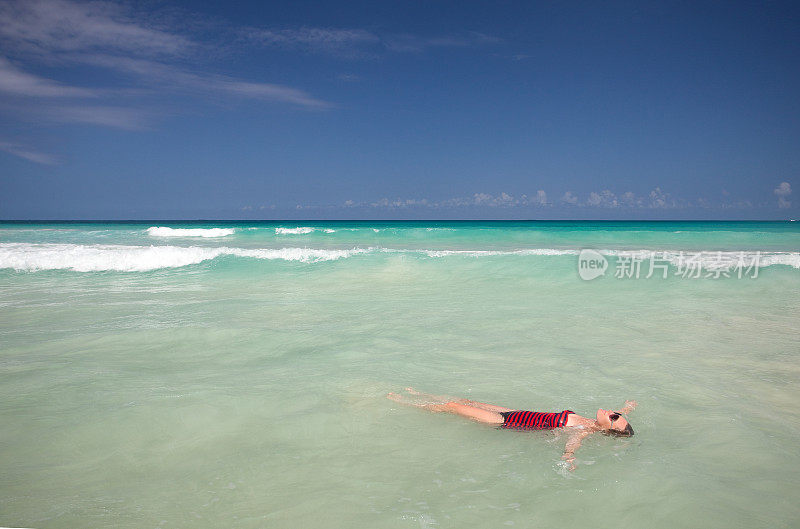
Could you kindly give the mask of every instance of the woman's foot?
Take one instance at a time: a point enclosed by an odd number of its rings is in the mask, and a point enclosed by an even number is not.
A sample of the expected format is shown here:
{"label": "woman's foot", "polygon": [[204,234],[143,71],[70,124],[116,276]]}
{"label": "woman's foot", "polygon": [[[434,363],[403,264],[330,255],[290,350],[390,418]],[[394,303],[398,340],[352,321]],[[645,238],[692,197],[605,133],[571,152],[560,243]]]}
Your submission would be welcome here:
{"label": "woman's foot", "polygon": [[392,392],[391,392],[386,395],[388,399],[398,402],[402,402],[402,396],[396,393]]}
{"label": "woman's foot", "polygon": [[437,403],[423,402],[414,402],[414,400],[410,400],[405,396],[394,392],[390,392],[385,396],[389,399],[402,404],[423,408],[435,412],[449,411],[449,406],[456,403],[450,402]]}

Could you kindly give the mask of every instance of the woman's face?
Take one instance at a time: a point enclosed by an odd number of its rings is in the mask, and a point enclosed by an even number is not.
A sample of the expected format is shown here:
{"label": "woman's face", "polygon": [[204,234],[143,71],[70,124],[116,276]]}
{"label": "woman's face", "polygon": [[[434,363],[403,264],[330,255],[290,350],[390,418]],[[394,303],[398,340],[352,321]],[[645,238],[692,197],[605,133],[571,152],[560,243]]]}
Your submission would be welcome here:
{"label": "woman's face", "polygon": [[596,419],[599,425],[604,429],[612,429],[622,431],[624,431],[629,422],[621,415],[611,410],[598,409],[596,416]]}

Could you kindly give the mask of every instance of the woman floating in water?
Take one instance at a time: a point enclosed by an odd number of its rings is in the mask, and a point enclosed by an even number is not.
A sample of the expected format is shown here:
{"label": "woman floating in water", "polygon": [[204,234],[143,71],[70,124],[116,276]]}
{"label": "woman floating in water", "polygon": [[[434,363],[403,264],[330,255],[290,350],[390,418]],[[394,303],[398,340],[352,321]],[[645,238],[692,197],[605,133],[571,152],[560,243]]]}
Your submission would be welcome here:
{"label": "woman floating in water", "polygon": [[479,422],[496,425],[501,428],[532,430],[539,430],[561,428],[575,428],[567,443],[562,457],[570,466],[570,471],[575,469],[575,452],[580,446],[583,439],[593,433],[599,432],[619,436],[633,436],[634,432],[624,415],[630,413],[636,406],[636,401],[626,401],[624,407],[617,411],[597,409],[595,420],[581,416],[570,410],[552,413],[522,411],[464,399],[452,400],[446,397],[423,394],[412,388],[405,388],[408,393],[416,397],[418,401],[408,400],[396,393],[390,393],[386,396],[392,400],[426,409],[435,412],[447,412],[466,417]]}

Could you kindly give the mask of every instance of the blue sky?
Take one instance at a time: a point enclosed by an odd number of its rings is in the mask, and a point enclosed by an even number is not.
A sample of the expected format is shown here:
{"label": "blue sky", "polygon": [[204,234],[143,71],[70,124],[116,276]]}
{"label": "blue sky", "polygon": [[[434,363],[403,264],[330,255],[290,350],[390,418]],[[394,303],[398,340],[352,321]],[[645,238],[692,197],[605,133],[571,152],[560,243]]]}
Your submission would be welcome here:
{"label": "blue sky", "polygon": [[334,218],[781,219],[800,217],[797,187],[800,170],[800,38],[798,4],[775,2],[431,2],[76,2],[65,0],[0,1],[0,219]]}

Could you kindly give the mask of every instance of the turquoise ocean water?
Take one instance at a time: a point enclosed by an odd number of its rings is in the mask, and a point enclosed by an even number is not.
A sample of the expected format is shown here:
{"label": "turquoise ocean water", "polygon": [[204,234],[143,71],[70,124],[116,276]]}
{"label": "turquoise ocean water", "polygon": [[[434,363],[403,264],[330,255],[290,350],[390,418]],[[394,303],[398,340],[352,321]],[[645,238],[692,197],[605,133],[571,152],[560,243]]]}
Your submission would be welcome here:
{"label": "turquoise ocean water", "polygon": [[[800,522],[800,329],[800,227],[798,223],[366,222],[0,223],[0,526],[49,527],[318,527],[322,528],[531,527],[796,527]],[[578,470],[569,473],[560,462],[565,433],[503,431],[450,415],[434,414],[386,400],[385,394],[412,385],[424,391],[543,411],[571,409],[585,416],[634,398],[640,405],[629,419],[637,434],[629,440],[592,435],[578,452]],[[607,263],[605,274],[588,281],[579,275],[579,251],[593,248]]]}

